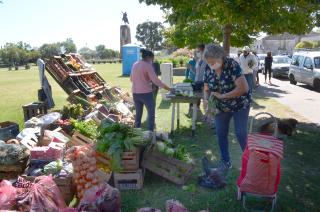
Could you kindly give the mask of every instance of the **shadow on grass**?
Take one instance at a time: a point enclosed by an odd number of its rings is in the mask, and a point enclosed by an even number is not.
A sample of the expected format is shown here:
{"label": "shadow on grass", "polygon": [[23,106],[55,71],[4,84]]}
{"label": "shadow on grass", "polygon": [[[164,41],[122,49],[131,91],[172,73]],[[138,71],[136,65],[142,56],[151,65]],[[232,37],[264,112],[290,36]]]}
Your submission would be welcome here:
{"label": "shadow on grass", "polygon": [[158,107],[158,109],[169,109],[171,105],[171,103],[169,101],[165,100],[162,99]]}
{"label": "shadow on grass", "polygon": [[119,76],[117,77],[119,78],[130,78],[130,75],[121,75]]}
{"label": "shadow on grass", "polygon": [[[258,93],[266,97],[266,98],[269,97],[269,98],[272,97],[280,97],[279,93],[280,94],[288,94],[288,92],[284,91],[283,91],[280,89],[276,88],[272,88],[263,86],[259,86],[257,89],[257,93]],[[274,86],[276,86],[275,84]]]}

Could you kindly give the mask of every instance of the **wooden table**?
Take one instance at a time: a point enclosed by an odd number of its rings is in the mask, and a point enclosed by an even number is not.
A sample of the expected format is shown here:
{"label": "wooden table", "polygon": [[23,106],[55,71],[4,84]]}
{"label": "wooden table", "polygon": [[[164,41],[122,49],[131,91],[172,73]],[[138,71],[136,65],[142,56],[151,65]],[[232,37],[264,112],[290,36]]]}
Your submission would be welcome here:
{"label": "wooden table", "polygon": [[202,93],[196,93],[195,96],[191,97],[177,96],[167,96],[167,97],[172,104],[172,108],[171,127],[171,135],[173,135],[174,129],[175,116],[176,110],[176,106],[177,108],[177,129],[179,129],[180,121],[180,103],[191,103],[193,104],[192,121],[192,137],[194,137],[196,128],[197,112],[197,102],[201,99]]}

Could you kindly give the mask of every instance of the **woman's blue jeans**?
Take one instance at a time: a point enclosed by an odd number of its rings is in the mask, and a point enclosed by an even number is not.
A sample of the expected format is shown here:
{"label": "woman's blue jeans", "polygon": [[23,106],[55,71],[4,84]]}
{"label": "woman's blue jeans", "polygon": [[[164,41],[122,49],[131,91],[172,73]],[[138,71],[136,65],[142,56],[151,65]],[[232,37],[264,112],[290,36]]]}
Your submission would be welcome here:
{"label": "woman's blue jeans", "polygon": [[238,141],[241,147],[242,151],[245,149],[247,141],[247,129],[248,119],[250,108],[251,107],[249,107],[236,112],[221,112],[217,114],[216,113],[215,119],[216,135],[217,133],[218,140],[221,156],[222,161],[228,163],[226,162],[230,162],[229,149],[229,143],[228,139],[229,127],[231,118],[235,119],[234,120],[235,133]]}
{"label": "woman's blue jeans", "polygon": [[145,104],[148,114],[148,119],[147,117],[148,123],[148,130],[152,131],[154,130],[155,120],[155,104],[153,92],[149,92],[151,93],[135,94],[134,92],[133,97],[136,112],[135,121],[135,127],[140,128],[141,126],[141,121],[143,113],[143,107]]}

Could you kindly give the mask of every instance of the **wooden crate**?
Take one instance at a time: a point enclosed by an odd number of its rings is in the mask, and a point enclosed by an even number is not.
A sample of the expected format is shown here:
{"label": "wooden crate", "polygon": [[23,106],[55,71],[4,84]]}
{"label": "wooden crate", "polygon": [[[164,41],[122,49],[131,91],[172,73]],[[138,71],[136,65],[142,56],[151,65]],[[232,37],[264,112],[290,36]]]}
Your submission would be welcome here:
{"label": "wooden crate", "polygon": [[193,170],[195,165],[193,164],[188,164],[184,162],[174,158],[172,158],[160,153],[156,150],[155,149],[151,149],[145,153],[142,164],[142,167],[178,185],[182,185],[186,183],[186,182],[190,176]]}
{"label": "wooden crate", "polygon": [[139,148],[135,148],[132,152],[124,152],[122,156],[122,163],[123,171],[134,171],[138,170],[140,166],[139,161],[140,163],[140,150]]}
{"label": "wooden crate", "polygon": [[[129,171],[127,172],[136,171],[140,168],[140,150],[139,148],[135,148],[132,152],[124,152],[122,155],[122,160],[121,164],[124,172]],[[110,167],[110,158],[105,154],[104,154],[97,152],[97,161],[98,161],[107,165]]]}
{"label": "wooden crate", "polygon": [[26,157],[26,158],[20,161],[16,164],[12,165],[0,165],[0,179],[7,179],[7,180],[11,179],[15,179],[20,175],[24,173],[26,169],[29,165],[29,157]]}
{"label": "wooden crate", "polygon": [[144,180],[144,171],[141,169],[138,170],[134,172],[132,172],[114,173],[114,186],[120,190],[137,190],[142,189]]}
{"label": "wooden crate", "polygon": [[24,120],[26,121],[30,119],[39,115],[47,114],[47,105],[43,102],[35,102],[22,106],[24,115]]}
{"label": "wooden crate", "polygon": [[[54,181],[57,185],[66,203],[69,204],[72,200],[74,196],[76,191],[76,187],[73,181],[73,177],[71,174],[70,176],[64,177],[54,177],[53,179]],[[29,181],[34,182],[34,181],[36,177],[32,176],[27,176],[23,175],[22,177]]]}
{"label": "wooden crate", "polygon": [[70,143],[69,141],[69,146],[74,146],[89,145],[94,144],[94,141],[91,139],[83,135],[76,131],[75,131],[72,137]]}

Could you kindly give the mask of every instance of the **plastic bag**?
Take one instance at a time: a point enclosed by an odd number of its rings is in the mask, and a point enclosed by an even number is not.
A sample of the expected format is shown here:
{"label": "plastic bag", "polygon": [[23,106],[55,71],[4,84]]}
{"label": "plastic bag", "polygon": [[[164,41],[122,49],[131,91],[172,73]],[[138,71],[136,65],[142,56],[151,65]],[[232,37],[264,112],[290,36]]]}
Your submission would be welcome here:
{"label": "plastic bag", "polygon": [[85,191],[84,195],[78,207],[79,211],[106,212],[104,211],[112,212],[119,212],[121,211],[120,206],[120,193],[118,189],[114,188],[109,185],[105,183],[102,183],[102,184],[95,186]]}
{"label": "plastic bag", "polygon": [[216,168],[209,168],[209,161],[205,156],[202,160],[202,164],[204,173],[198,178],[198,184],[203,187],[208,188],[218,189],[223,188],[226,186],[225,178],[225,174],[220,170]]}
{"label": "plastic bag", "polygon": [[188,212],[188,209],[183,206],[179,201],[175,200],[170,200],[166,201],[166,212]]}
{"label": "plastic bag", "polygon": [[17,198],[19,211],[42,212],[57,212],[61,209],[67,208],[59,189],[53,180],[51,176],[40,176],[35,179],[35,183],[33,183],[30,189],[26,189],[19,193]]}
{"label": "plastic bag", "polygon": [[16,188],[12,186],[10,182],[5,180],[3,180],[0,184],[0,209],[5,210],[11,210],[15,207],[16,203],[16,198],[15,200],[16,194]]}
{"label": "plastic bag", "polygon": [[40,128],[26,128],[22,130],[16,137],[18,140],[22,140],[24,137],[29,136],[33,139],[33,140],[38,141],[37,135],[40,135]]}
{"label": "plastic bag", "polygon": [[61,118],[61,114],[57,112],[53,112],[48,114],[47,114],[39,118],[41,120],[44,125],[48,125],[55,122],[56,121]]}

